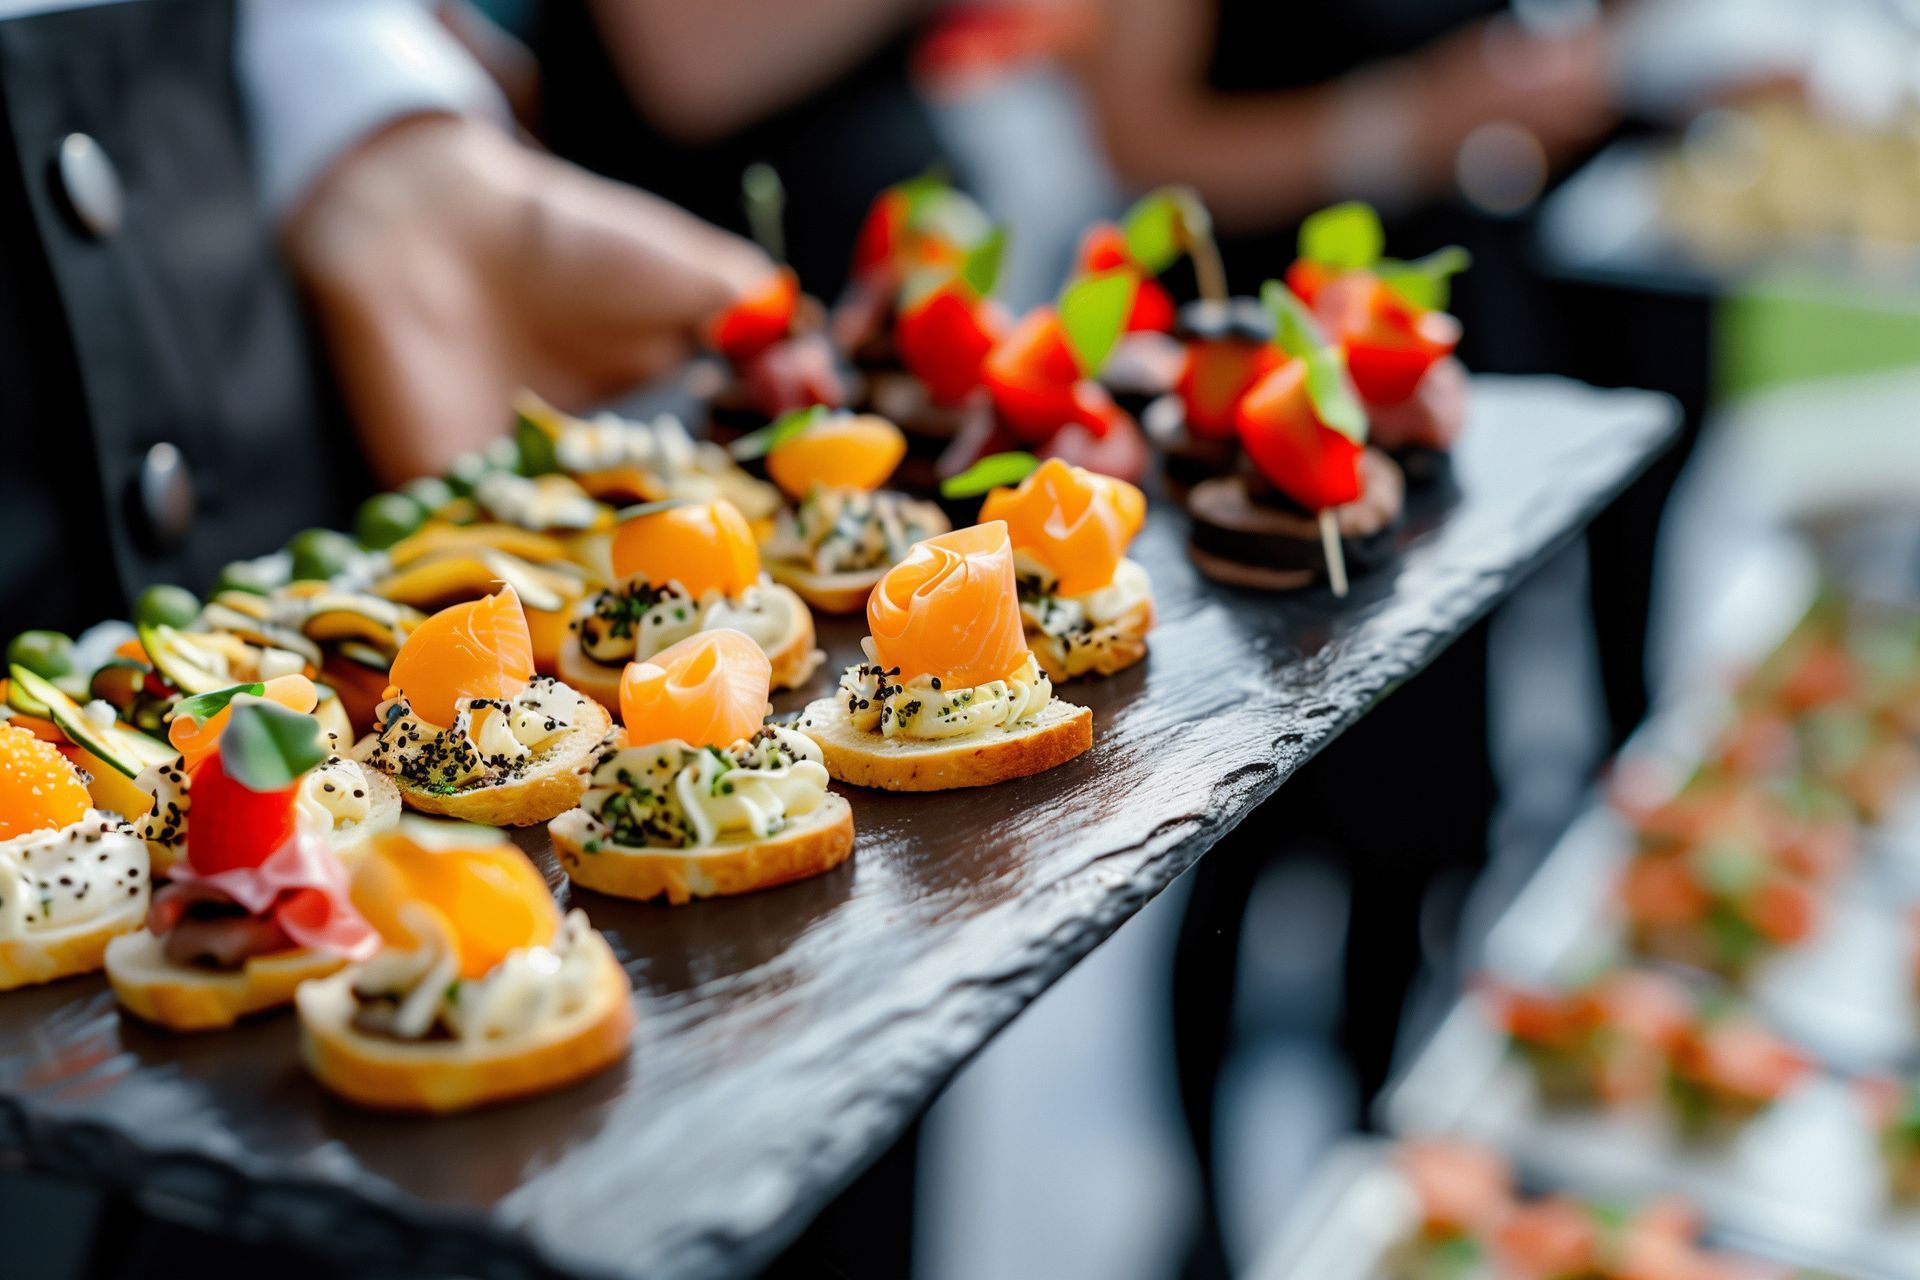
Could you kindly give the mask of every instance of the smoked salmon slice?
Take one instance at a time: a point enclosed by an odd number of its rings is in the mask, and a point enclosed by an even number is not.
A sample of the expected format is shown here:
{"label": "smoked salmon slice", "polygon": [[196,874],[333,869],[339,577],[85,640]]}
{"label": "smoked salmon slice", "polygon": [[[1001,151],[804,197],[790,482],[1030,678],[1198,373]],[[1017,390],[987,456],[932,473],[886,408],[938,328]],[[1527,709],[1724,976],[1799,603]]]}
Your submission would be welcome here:
{"label": "smoked salmon slice", "polygon": [[629,741],[636,745],[678,740],[696,748],[704,746],[727,747],[758,732],[766,717],[771,683],[771,662],[757,643],[740,631],[727,628],[696,634],[643,661],[628,664],[621,679],[619,701]]}
{"label": "smoked salmon slice", "polygon": [[409,635],[395,656],[389,675],[420,719],[443,729],[452,725],[461,698],[509,699],[523,691],[535,672],[530,632],[518,595],[509,585],[497,593],[475,601],[457,604],[432,615]]}
{"label": "smoked salmon slice", "polygon": [[746,519],[732,503],[723,499],[702,503],[677,503],[639,514],[621,523],[614,532],[611,549],[612,568],[618,580],[637,579],[656,586],[677,580],[696,600],[711,591],[734,597],[759,580],[760,562],[757,544]]}
{"label": "smoked salmon slice", "polygon": [[792,498],[803,498],[814,486],[871,491],[885,483],[905,456],[907,443],[903,433],[891,422],[874,415],[827,416],[775,447],[765,459],[769,476]]}
{"label": "smoked salmon slice", "polygon": [[424,841],[402,830],[375,838],[352,876],[351,895],[355,907],[389,945],[412,949],[436,936],[456,958],[461,978],[482,978],[513,950],[551,943],[561,918],[541,875],[517,846],[480,829],[449,826],[449,835]]}
{"label": "smoked salmon slice", "polygon": [[938,678],[948,687],[967,688],[1009,677],[1029,659],[1017,597],[1012,550],[1006,522],[997,520],[935,536],[916,544],[873,590],[868,600],[868,618],[876,658],[885,669],[898,668],[902,681],[923,675]]}
{"label": "smoked salmon slice", "polygon": [[90,806],[90,796],[76,769],[56,747],[22,728],[0,725],[0,841],[40,831],[63,829],[82,819]]}
{"label": "smoked salmon slice", "polygon": [[1081,596],[1109,585],[1127,548],[1145,522],[1145,496],[1132,484],[1070,465],[1058,459],[1048,459],[1015,488],[998,488],[989,493],[982,506],[982,520],[1003,520],[1007,525],[1012,546],[1031,555],[1056,576],[1059,595]]}

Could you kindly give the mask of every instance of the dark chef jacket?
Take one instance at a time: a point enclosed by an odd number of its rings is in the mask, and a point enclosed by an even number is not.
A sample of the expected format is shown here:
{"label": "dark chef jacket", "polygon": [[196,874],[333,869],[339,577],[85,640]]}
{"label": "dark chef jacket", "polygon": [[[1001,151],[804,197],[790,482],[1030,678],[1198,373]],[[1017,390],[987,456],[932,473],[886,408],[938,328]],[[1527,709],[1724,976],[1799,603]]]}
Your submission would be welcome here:
{"label": "dark chef jacket", "polygon": [[0,469],[0,637],[31,625],[70,628],[126,612],[128,598],[150,582],[174,581],[203,591],[227,560],[271,552],[299,527],[339,523],[356,480],[343,426],[314,360],[294,291],[282,268],[254,186],[232,59],[234,13],[228,0],[148,0],[0,20]]}

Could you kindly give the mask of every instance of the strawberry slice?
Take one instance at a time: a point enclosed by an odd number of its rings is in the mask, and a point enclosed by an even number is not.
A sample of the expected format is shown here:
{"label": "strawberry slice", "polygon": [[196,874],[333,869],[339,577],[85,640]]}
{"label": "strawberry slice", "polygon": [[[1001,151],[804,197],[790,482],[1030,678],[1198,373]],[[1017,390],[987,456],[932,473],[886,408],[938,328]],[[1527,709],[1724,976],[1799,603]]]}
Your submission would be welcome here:
{"label": "strawberry slice", "polygon": [[1321,421],[1308,390],[1308,363],[1291,357],[1265,375],[1241,397],[1236,408],[1236,427],[1242,446],[1267,480],[1300,505],[1314,512],[1356,501],[1362,491],[1359,469],[1362,445]]}
{"label": "strawberry slice", "polygon": [[956,278],[948,281],[901,310],[895,329],[895,344],[904,367],[924,384],[931,400],[940,406],[957,406],[981,381],[983,363],[1005,331],[1005,317],[992,302],[976,298],[964,283]]}
{"label": "strawberry slice", "polygon": [[790,334],[797,312],[801,295],[797,274],[784,266],[774,273],[763,286],[737,300],[710,323],[707,334],[709,345],[729,359],[737,362],[749,359]]}

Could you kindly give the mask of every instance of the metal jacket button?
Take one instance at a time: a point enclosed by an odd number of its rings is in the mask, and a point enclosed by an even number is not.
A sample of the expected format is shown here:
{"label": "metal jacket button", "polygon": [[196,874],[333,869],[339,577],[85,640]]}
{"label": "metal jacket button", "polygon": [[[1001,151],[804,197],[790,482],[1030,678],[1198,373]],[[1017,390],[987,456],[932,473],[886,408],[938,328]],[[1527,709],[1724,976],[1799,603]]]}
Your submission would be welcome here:
{"label": "metal jacket button", "polygon": [[119,229],[125,213],[125,195],[117,170],[99,143],[89,135],[76,132],[65,136],[58,146],[56,166],[61,189],[71,212],[82,228],[95,238],[106,239]]}
{"label": "metal jacket button", "polygon": [[162,442],[150,447],[143,458],[138,479],[138,503],[153,539],[162,546],[173,544],[186,535],[192,523],[195,499],[192,477],[180,452],[173,444]]}

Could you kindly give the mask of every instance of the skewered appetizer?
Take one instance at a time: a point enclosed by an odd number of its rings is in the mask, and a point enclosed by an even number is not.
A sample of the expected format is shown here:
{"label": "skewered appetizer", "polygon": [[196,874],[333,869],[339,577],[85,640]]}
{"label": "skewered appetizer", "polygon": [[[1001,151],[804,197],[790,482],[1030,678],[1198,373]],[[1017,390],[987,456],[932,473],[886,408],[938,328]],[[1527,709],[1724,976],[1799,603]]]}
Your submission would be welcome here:
{"label": "skewered appetizer", "polygon": [[609,744],[596,759],[582,804],[549,824],[557,854],[576,885],[639,901],[664,896],[671,902],[754,891],[820,874],[843,862],[854,846],[851,807],[827,789],[828,776],[818,745],[791,729],[765,724],[772,669],[763,650],[742,632],[724,629],[696,634],[627,669],[620,684],[625,743]]}
{"label": "skewered appetizer", "polygon": [[1625,969],[1606,973],[1577,989],[1565,993],[1495,988],[1492,994],[1511,1046],[1530,1068],[1541,1099],[1551,1104],[1617,1104],[1658,1099],[1673,1046],[1692,1018],[1692,1002],[1686,989],[1673,979],[1652,971]]}
{"label": "skewered appetizer", "polygon": [[706,501],[723,498],[733,503],[751,523],[770,518],[781,504],[777,491],[740,468],[724,447],[711,441],[696,441],[673,414],[661,414],[647,422],[626,419],[607,411],[583,420],[562,413],[527,391],[514,400],[522,471],[534,477],[555,473],[569,478],[594,499],[615,507],[671,499]]}
{"label": "skewered appetizer", "polygon": [[[136,822],[136,831],[147,843],[154,875],[168,877],[187,851],[194,807],[191,781],[206,760],[215,756],[234,715],[253,705],[272,705],[298,715],[312,715],[316,700],[314,685],[301,675],[286,675],[264,682],[235,686],[183,700],[174,707],[168,726],[170,743],[180,752],[179,759],[148,767],[134,782],[152,797],[151,806]],[[300,773],[294,801],[310,831],[341,848],[396,821],[401,807],[399,791],[391,780],[362,764],[335,754],[341,744],[325,733],[323,758]]]}
{"label": "skewered appetizer", "polygon": [[415,820],[373,842],[352,877],[352,902],[381,937],[377,954],[330,977],[302,985],[296,996],[304,1062],[325,1088],[355,1104],[383,1110],[451,1112],[560,1088],[604,1070],[625,1057],[633,1023],[629,980],[607,943],[577,910],[561,915],[537,869],[499,833],[471,827],[439,826]]}
{"label": "skewered appetizer", "polygon": [[1170,394],[1160,397],[1147,408],[1142,424],[1164,453],[1164,470],[1170,489],[1179,497],[1205,479],[1232,473],[1238,456],[1237,411],[1242,396],[1286,358],[1272,344],[1272,321],[1256,299],[1236,297],[1220,299],[1202,298],[1180,309],[1173,333],[1182,348],[1179,369]]}
{"label": "skewered appetizer", "polygon": [[1055,306],[1035,308],[986,354],[979,371],[989,399],[971,406],[965,428],[939,462],[942,477],[958,474],[989,454],[1026,449],[1137,483],[1146,469],[1150,454],[1138,426],[1095,379],[1123,333],[1139,283],[1132,271],[1121,268],[1069,282]]}
{"label": "skewered appetizer", "polygon": [[881,576],[921,539],[946,531],[952,526],[940,506],[881,489],[905,455],[908,443],[898,428],[883,418],[812,411],[780,420],[754,448],[764,451],[768,472],[795,505],[781,511],[761,548],[766,569],[774,581],[792,589],[809,604],[829,613],[858,612]]}
{"label": "skewered appetizer", "polygon": [[[1145,523],[1145,496],[1130,484],[1052,459],[1038,465],[1029,455],[998,455],[982,462],[1032,468],[1014,487],[996,487],[987,494],[981,513],[982,521],[1003,521],[1009,529],[1026,640],[1041,668],[1055,683],[1091,673],[1110,675],[1145,658],[1147,633],[1155,621],[1151,591],[1145,569],[1124,554]],[[1008,468],[1003,476],[1010,485],[1017,479]]]}
{"label": "skewered appetizer", "polygon": [[149,875],[147,850],[122,817],[95,809],[81,773],[54,744],[17,725],[0,725],[0,991],[99,970],[110,939],[138,929],[148,907]]}
{"label": "skewered appetizer", "polygon": [[1395,1280],[1822,1280],[1813,1273],[1702,1246],[1702,1219],[1686,1201],[1670,1195],[1635,1205],[1585,1199],[1563,1194],[1524,1199],[1516,1195],[1507,1162],[1487,1149],[1454,1140],[1427,1139],[1403,1142],[1394,1153],[1393,1171],[1405,1197],[1381,1201],[1406,1219],[1404,1237],[1387,1259],[1383,1275]]}
{"label": "skewered appetizer", "polygon": [[1671,1100],[1682,1131],[1695,1139],[1726,1138],[1812,1075],[1814,1066],[1806,1055],[1768,1030],[1755,1015],[1733,1000],[1709,997],[1703,1002],[1691,1024],[1676,1037],[1671,1054],[1669,1077]]}
{"label": "skewered appetizer", "polygon": [[846,668],[835,694],[808,704],[796,727],[820,746],[829,774],[839,781],[891,790],[924,791],[986,785],[1044,771],[1086,752],[1092,743],[1092,711],[1054,699],[1050,681],[1028,648],[1020,614],[1012,548],[1005,522],[994,521],[926,539],[884,577],[867,601],[870,636],[862,642],[867,660]]}
{"label": "skewered appetizer", "polygon": [[814,620],[805,602],[789,587],[772,581],[763,571],[760,553],[746,520],[729,502],[720,500],[704,503],[670,501],[637,508],[616,528],[611,551],[614,584],[581,605],[559,660],[559,675],[607,708],[618,708],[620,677],[629,661],[645,660],[692,634],[730,627],[750,635],[769,655],[776,688],[802,685],[824,657],[815,646]]}
{"label": "skewered appetizer", "polygon": [[1275,344],[1285,358],[1242,395],[1236,406],[1236,430],[1249,465],[1239,474],[1207,480],[1193,488],[1187,501],[1192,523],[1190,554],[1203,575],[1233,585],[1276,591],[1306,586],[1325,574],[1336,594],[1345,595],[1348,567],[1364,570],[1382,564],[1392,553],[1392,534],[1403,508],[1404,484],[1399,468],[1379,450],[1367,447],[1367,419],[1351,388],[1340,352],[1326,344],[1312,318],[1286,288],[1270,281],[1261,296],[1275,318]]}
{"label": "skewered appetizer", "polygon": [[[1789,808],[1786,793],[1774,793],[1707,776],[1698,780],[1666,804],[1632,815],[1641,843],[1622,875],[1618,897],[1628,921],[1631,944],[1639,954],[1698,967],[1735,981],[1744,980],[1761,960],[1813,935],[1821,908],[1820,885],[1846,866],[1852,857],[1856,833],[1849,823]],[[1799,800],[1816,799],[1818,792],[1801,791]]]}
{"label": "skewered appetizer", "polygon": [[1468,381],[1463,366],[1451,355],[1461,336],[1460,323],[1446,312],[1450,280],[1470,263],[1465,251],[1453,246],[1411,263],[1383,257],[1384,233],[1374,209],[1357,202],[1338,205],[1311,216],[1302,226],[1299,259],[1287,270],[1286,285],[1313,311],[1328,339],[1340,347],[1370,423],[1373,442],[1423,480],[1438,474],[1441,460],[1465,426]]}
{"label": "skewered appetizer", "polygon": [[141,1019],[179,1031],[213,1030],[291,1003],[296,986],[372,954],[378,939],[349,902],[346,872],[331,844],[332,813],[311,814],[306,779],[321,775],[331,757],[315,720],[276,703],[259,701],[230,706],[216,746],[190,766],[194,811],[191,837],[169,871],[171,883],[154,893],[144,929],[114,938],[105,949],[105,971],[123,1006]]}
{"label": "skewered appetizer", "polygon": [[1102,370],[1099,378],[1129,415],[1137,417],[1174,383],[1181,358],[1179,344],[1167,336],[1176,319],[1172,297],[1157,278],[1192,247],[1203,293],[1218,282],[1218,263],[1210,232],[1210,220],[1194,192],[1180,188],[1163,188],[1148,194],[1128,209],[1117,223],[1098,222],[1083,235],[1075,260],[1075,272],[1084,278],[1116,270],[1127,270],[1136,280],[1136,290],[1117,349]]}
{"label": "skewered appetizer", "polygon": [[764,426],[785,412],[814,405],[839,406],[847,401],[847,392],[824,328],[824,313],[817,302],[802,294],[796,275],[783,266],[759,289],[728,307],[708,325],[707,342],[726,362],[728,377],[709,399],[710,437],[721,442]]}
{"label": "skewered appetizer", "polygon": [[353,759],[390,777],[411,808],[496,825],[529,825],[546,821],[576,804],[586,785],[582,768],[611,730],[610,716],[598,702],[551,677],[536,677],[526,620],[511,586],[494,595],[437,612],[410,635],[393,662],[389,694],[377,710],[377,727],[353,748]]}

